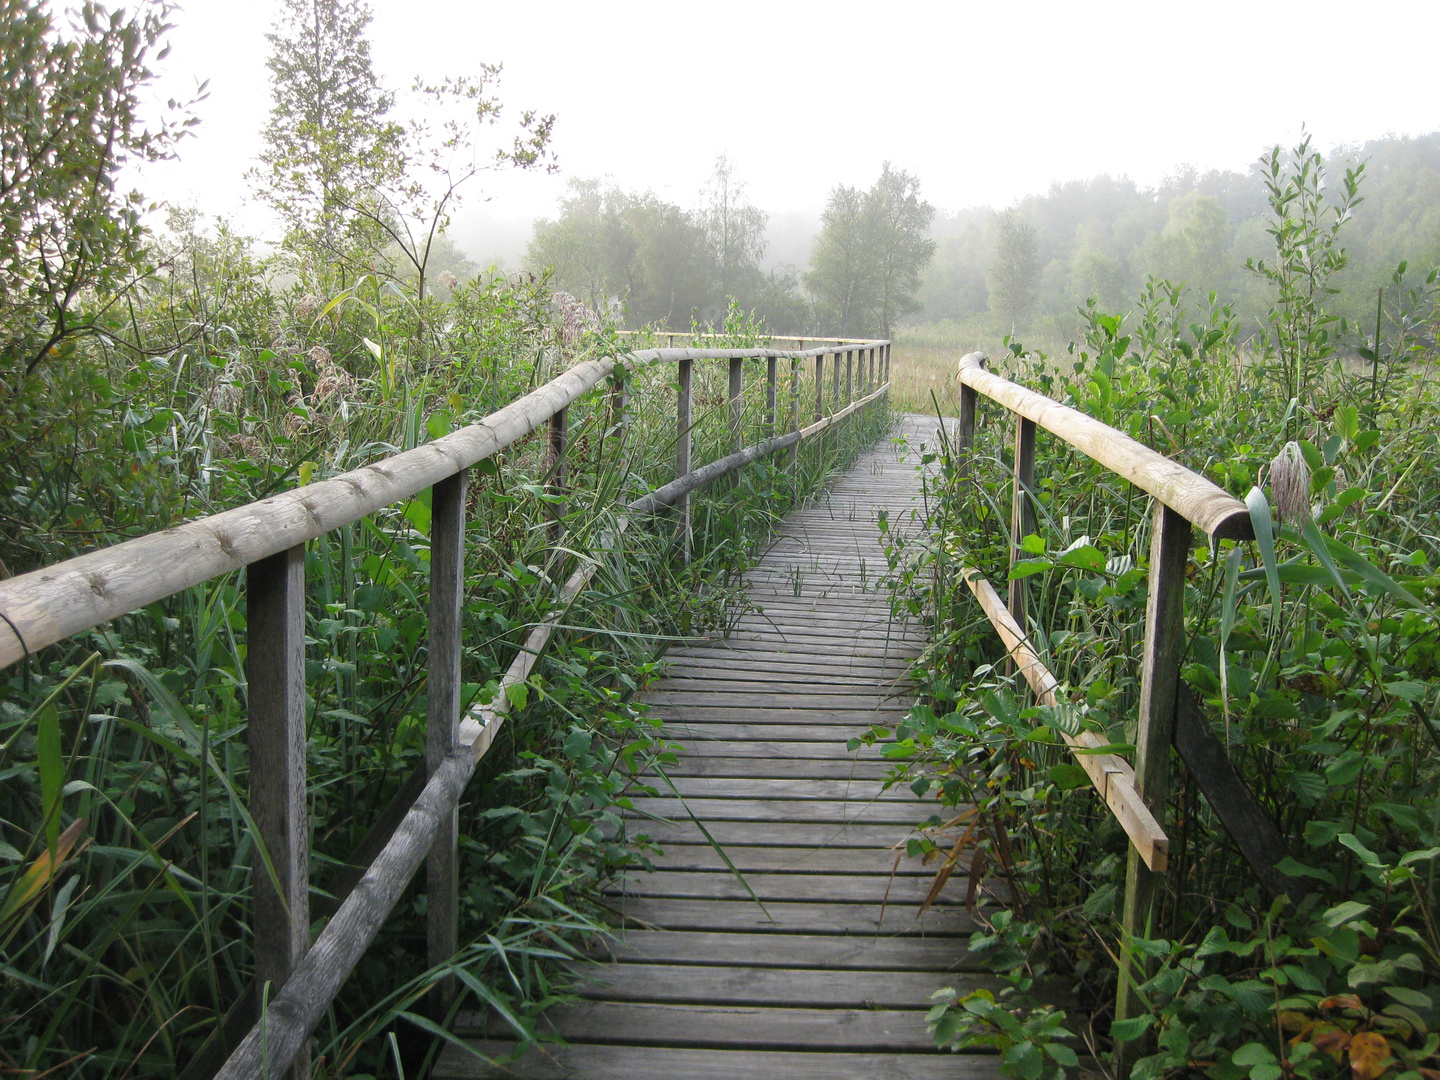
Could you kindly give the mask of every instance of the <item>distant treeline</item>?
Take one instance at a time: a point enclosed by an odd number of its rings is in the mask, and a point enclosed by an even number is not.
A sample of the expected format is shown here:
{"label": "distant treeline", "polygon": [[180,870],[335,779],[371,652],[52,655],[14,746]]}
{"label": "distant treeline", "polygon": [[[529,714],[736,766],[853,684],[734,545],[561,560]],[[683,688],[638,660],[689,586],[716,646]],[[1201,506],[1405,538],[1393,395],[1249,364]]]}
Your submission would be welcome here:
{"label": "distant treeline", "polygon": [[[1139,188],[1133,181],[1102,176],[1052,186],[1048,193],[1025,198],[1003,213],[984,207],[938,216],[932,234],[939,244],[920,293],[926,320],[965,320],[988,315],[1006,330],[1046,329],[1062,335],[1073,325],[1076,309],[1093,295],[1103,311],[1118,312],[1133,307],[1149,276],[1186,284],[1197,301],[1214,291],[1222,303],[1233,303],[1244,324],[1254,325],[1273,302],[1267,284],[1245,269],[1246,260],[1273,257],[1265,172],[1259,158],[1247,172],[1179,170],[1156,189]],[[1408,259],[1414,281],[1440,263],[1440,132],[1414,138],[1384,138],[1327,154],[1326,171],[1336,189],[1346,169],[1364,165],[1359,202],[1338,239],[1349,255],[1349,266],[1336,277],[1341,291],[1330,303],[1331,310],[1353,319],[1373,320],[1377,287],[1389,285],[1398,263]]]}
{"label": "distant treeline", "polygon": [[[1186,285],[1193,304],[1213,292],[1248,325],[1256,326],[1272,302],[1268,288],[1244,263],[1273,253],[1265,173],[1259,157],[1247,172],[1180,169],[1153,190],[1127,179],[1102,176],[1057,185],[1001,211],[986,207],[939,214],[918,198],[918,181],[887,166],[870,192],[838,187],[832,194],[806,266],[766,266],[768,215],[749,203],[729,164],[722,158],[698,208],[686,209],[647,193],[628,192],[591,180],[574,181],[556,219],[537,221],[525,265],[534,272],[553,267],[557,284],[597,307],[610,306],[631,326],[657,323],[680,329],[723,321],[730,297],[777,333],[883,333],[896,319],[976,321],[995,331],[1068,335],[1088,297],[1109,313],[1132,309],[1150,277]],[[1358,203],[1338,239],[1350,257],[1330,309],[1353,320],[1373,319],[1377,288],[1390,285],[1398,263],[1408,259],[1411,283],[1440,263],[1440,138],[1440,132],[1413,138],[1383,138],[1328,154],[1327,173],[1336,186],[1347,168],[1364,166]]]}
{"label": "distant treeline", "polygon": [[625,191],[596,180],[573,179],[557,218],[537,220],[524,264],[531,273],[553,272],[555,288],[571,292],[597,311],[607,311],[628,326],[658,325],[678,330],[721,326],[733,305],[759,317],[773,334],[802,334],[823,326],[826,333],[849,335],[886,334],[896,321],[919,310],[916,294],[935,245],[928,235],[935,210],[920,198],[916,178],[885,163],[874,185],[866,191],[839,185],[832,191],[805,270],[789,264],[764,270],[769,216],[749,202],[727,159],[721,157],[696,209],[685,209],[653,194]]}

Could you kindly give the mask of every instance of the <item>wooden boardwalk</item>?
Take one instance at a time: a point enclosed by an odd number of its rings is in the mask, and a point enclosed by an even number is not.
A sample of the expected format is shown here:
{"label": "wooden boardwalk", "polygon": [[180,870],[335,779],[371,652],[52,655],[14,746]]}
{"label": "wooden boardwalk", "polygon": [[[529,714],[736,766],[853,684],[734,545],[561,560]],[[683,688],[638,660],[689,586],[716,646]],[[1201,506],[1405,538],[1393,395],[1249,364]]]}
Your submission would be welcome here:
{"label": "wooden boardwalk", "polygon": [[[929,995],[942,985],[994,985],[967,965],[965,942],[973,927],[964,909],[965,882],[957,875],[923,918],[917,914],[934,872],[896,857],[913,825],[931,811],[907,789],[880,791],[885,768],[875,750],[849,753],[845,742],[873,722],[894,722],[906,712],[903,676],[923,644],[916,629],[891,621],[887,592],[876,587],[887,567],[875,519],[883,508],[896,528],[906,528],[919,496],[916,447],[934,438],[935,420],[911,415],[900,424],[911,452],[884,444],[865,456],[820,499],[786,519],[775,544],[747,577],[754,610],[740,618],[731,636],[671,651],[667,677],[646,695],[685,750],[672,775],[680,796],[641,800],[670,823],[633,822],[664,848],[653,873],[635,872],[615,886],[613,901],[628,923],[608,949],[610,963],[580,969],[582,1004],[550,1011],[547,1020],[570,1044],[532,1050],[506,1073],[451,1046],[433,1076],[590,1080],[919,1080],[999,1077],[997,1057],[937,1054],[923,1022]],[[491,1057],[512,1047],[487,1036],[483,1017],[463,1016],[461,1033]],[[756,903],[690,819],[700,818],[764,905]]]}

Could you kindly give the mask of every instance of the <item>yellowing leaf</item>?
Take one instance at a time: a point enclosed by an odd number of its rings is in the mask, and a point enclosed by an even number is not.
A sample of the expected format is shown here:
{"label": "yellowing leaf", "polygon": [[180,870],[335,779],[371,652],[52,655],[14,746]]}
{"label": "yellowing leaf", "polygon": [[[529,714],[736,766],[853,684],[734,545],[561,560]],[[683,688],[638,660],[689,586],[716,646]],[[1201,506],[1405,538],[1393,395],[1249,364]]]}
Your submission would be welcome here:
{"label": "yellowing leaf", "polygon": [[0,932],[11,921],[52,882],[58,867],[63,863],[80,837],[86,824],[86,819],[79,818],[63,831],[57,839],[52,859],[52,852],[48,847],[13,885],[0,908]]}
{"label": "yellowing leaf", "polygon": [[1350,1069],[1354,1080],[1377,1080],[1384,1071],[1390,1058],[1390,1047],[1385,1037],[1375,1032],[1361,1032],[1354,1035],[1351,1039],[1349,1050]]}
{"label": "yellowing leaf", "polygon": [[1357,996],[1352,994],[1342,994],[1328,997],[1321,1000],[1317,1006],[1322,1010],[1330,1010],[1339,1008],[1361,1010],[1362,1004]]}

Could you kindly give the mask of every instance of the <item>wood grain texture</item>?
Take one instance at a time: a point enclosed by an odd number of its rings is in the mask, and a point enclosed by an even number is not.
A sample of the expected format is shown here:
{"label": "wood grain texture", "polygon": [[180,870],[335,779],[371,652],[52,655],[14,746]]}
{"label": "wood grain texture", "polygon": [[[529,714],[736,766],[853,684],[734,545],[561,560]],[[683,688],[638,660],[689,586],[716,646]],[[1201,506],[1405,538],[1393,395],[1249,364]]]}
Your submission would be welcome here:
{"label": "wood grain texture", "polygon": [[[461,703],[462,606],[464,579],[465,510],[468,472],[464,470],[432,487],[430,610],[426,690],[427,709],[426,776],[431,776],[458,746]],[[453,957],[458,945],[458,806],[442,824],[427,860],[427,963],[433,967]],[[443,1013],[454,987],[447,982],[436,994],[436,1013]]]}
{"label": "wood grain texture", "polygon": [[[252,871],[255,980],[261,997],[272,996],[284,987],[309,948],[309,826],[306,793],[305,577],[305,548],[302,544],[253,564],[247,572],[246,592],[248,714],[247,739],[250,761],[249,807],[269,859],[254,858]],[[302,1080],[309,1076],[309,1056],[301,1046],[287,1075]]]}

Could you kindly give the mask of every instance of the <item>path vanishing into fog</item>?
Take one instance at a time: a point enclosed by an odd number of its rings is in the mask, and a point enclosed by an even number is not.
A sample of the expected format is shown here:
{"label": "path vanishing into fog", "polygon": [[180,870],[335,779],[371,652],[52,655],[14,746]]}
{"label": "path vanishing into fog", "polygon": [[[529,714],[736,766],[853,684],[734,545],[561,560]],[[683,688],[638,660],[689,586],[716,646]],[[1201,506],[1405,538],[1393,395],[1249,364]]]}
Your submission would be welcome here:
{"label": "path vanishing into fog", "polygon": [[[937,1053],[924,1023],[932,991],[995,984],[967,961],[965,942],[975,927],[964,908],[968,882],[956,873],[922,917],[919,912],[936,870],[900,856],[913,825],[931,812],[905,786],[882,792],[885,769],[877,747],[851,753],[845,743],[875,722],[893,726],[908,709],[906,671],[924,645],[921,627],[893,620],[884,580],[887,562],[877,515],[886,510],[893,529],[911,532],[922,527],[919,445],[937,441],[935,418],[902,416],[896,436],[860,458],[827,492],[785,520],[775,542],[746,578],[752,606],[728,635],[670,651],[666,676],[644,695],[684,750],[671,774],[678,795],[637,800],[637,807],[667,820],[631,822],[660,846],[653,872],[635,870],[613,885],[611,901],[625,922],[593,963],[577,967],[579,1003],[550,1010],[540,1024],[569,1043],[534,1048],[504,1070],[451,1046],[432,1075],[445,1078],[518,1076],[535,1080],[928,1080],[999,1077],[998,1057]],[[486,1058],[514,1052],[508,1029],[495,1016],[462,1014],[459,1032]],[[745,879],[743,885],[695,824],[694,815]]]}

